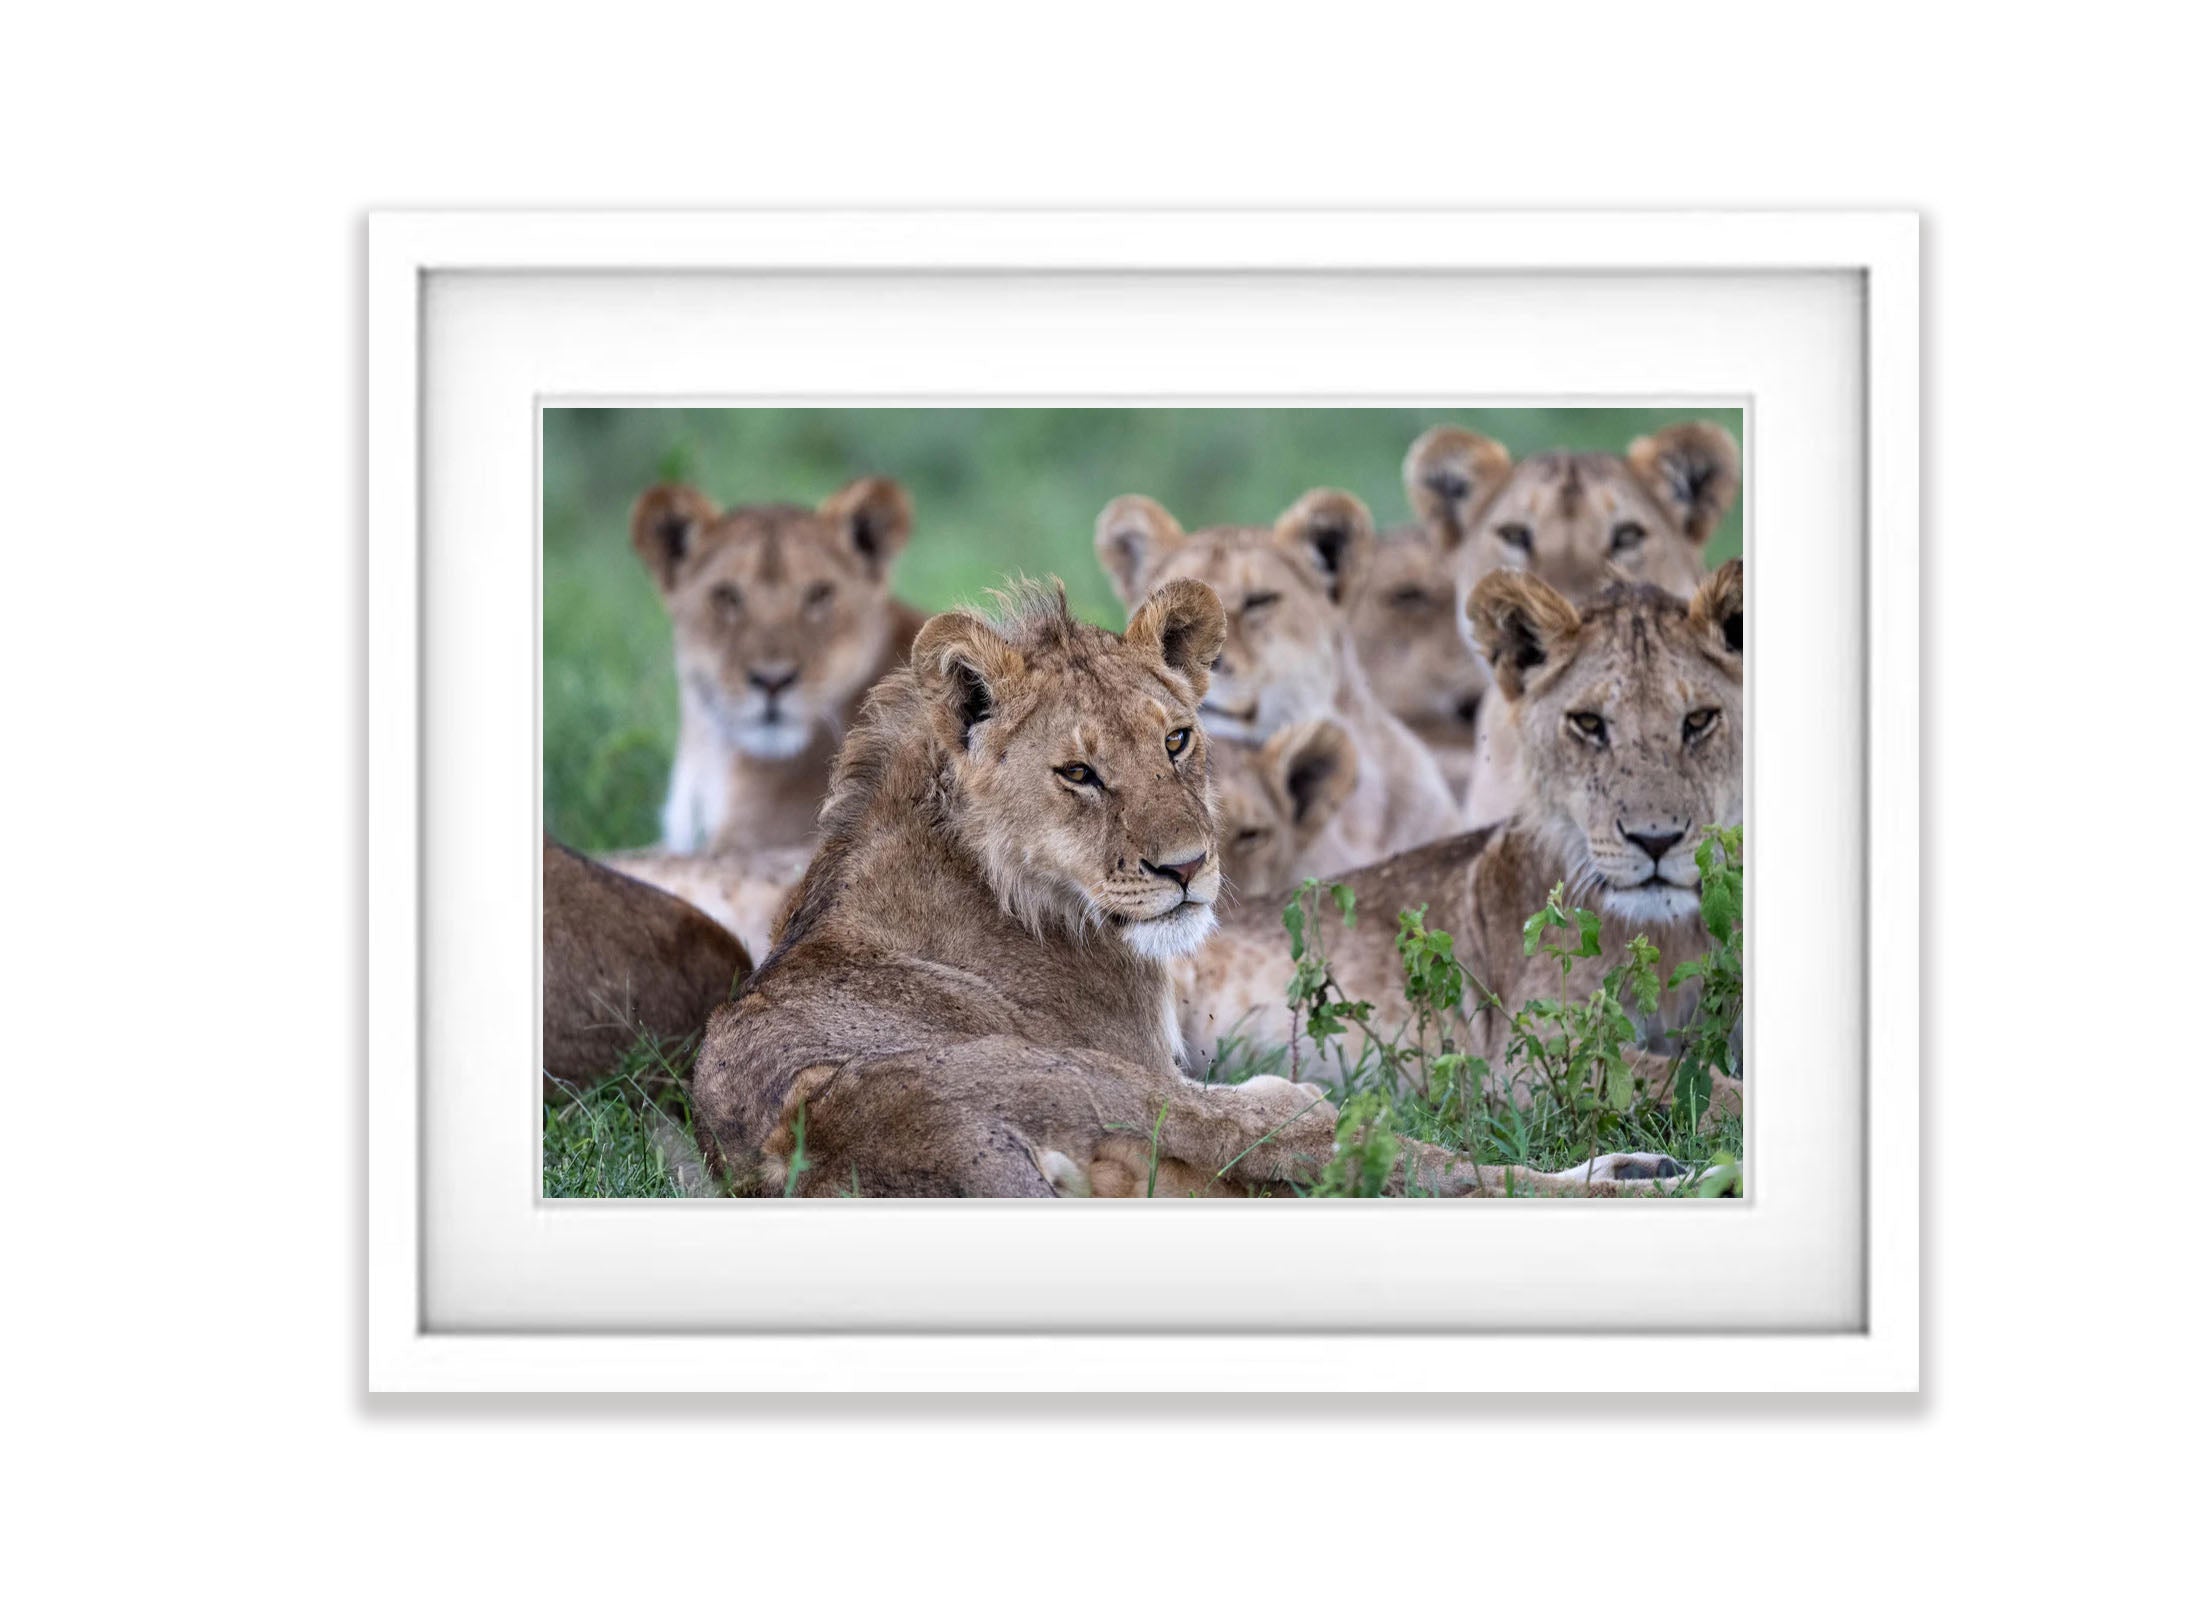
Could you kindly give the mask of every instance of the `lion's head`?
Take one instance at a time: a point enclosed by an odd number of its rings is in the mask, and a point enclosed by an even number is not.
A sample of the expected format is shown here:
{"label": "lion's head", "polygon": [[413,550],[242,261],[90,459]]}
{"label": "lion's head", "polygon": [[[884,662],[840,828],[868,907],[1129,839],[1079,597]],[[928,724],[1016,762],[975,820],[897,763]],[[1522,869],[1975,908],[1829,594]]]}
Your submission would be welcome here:
{"label": "lion's head", "polygon": [[1696,910],[1698,874],[1693,854],[1706,825],[1738,826],[1743,806],[1742,562],[1732,559],[1684,601],[1651,585],[1615,585],[1581,609],[1530,573],[1500,572],[1484,577],[1468,597],[1467,617],[1519,736],[1527,795],[1521,820],[1543,830],[1565,858],[1570,884],[1597,891],[1611,908],[1639,922],[1673,920]]}
{"label": "lion's head", "polygon": [[[960,610],[931,618],[912,647],[910,671],[940,760],[933,806],[982,869],[1005,910],[1027,925],[1110,931],[1143,956],[1162,960],[1191,950],[1212,928],[1221,878],[1205,741],[1197,712],[1226,633],[1223,609],[1213,592],[1198,583],[1171,580],[1138,607],[1120,636],[1074,620],[1059,586],[1015,591],[1001,619]],[[831,834],[845,783],[838,777],[823,822]]]}
{"label": "lion's head", "polygon": [[1447,726],[1461,742],[1471,738],[1477,708],[1489,682],[1482,664],[1467,645],[1460,623],[1459,594],[1451,557],[1423,527],[1411,526],[1383,533],[1376,541],[1351,614],[1352,640],[1371,687],[1382,704],[1428,738]]}
{"label": "lion's head", "polygon": [[1214,667],[1199,714],[1218,737],[1260,742],[1289,725],[1323,715],[1336,699],[1349,642],[1344,609],[1355,597],[1373,540],[1372,518],[1360,500],[1340,490],[1316,489],[1301,497],[1271,528],[1216,526],[1188,536],[1167,509],[1148,497],[1128,494],[1109,503],[1096,524],[1096,550],[1126,606],[1176,580],[1193,579],[1213,590],[1225,608],[1230,642]]}
{"label": "lion's head", "polygon": [[1437,547],[1455,560],[1465,588],[1494,570],[1531,572],[1568,596],[1586,600],[1612,581],[1653,584],[1676,594],[1689,594],[1703,575],[1702,551],[1739,491],[1741,453],[1732,435],[1716,424],[1687,421],[1635,440],[1625,455],[1560,451],[1533,455],[1515,464],[1502,444],[1456,427],[1436,427],[1420,436],[1405,461],[1406,488],[1417,515]]}
{"label": "lion's head", "polygon": [[1261,896],[1284,890],[1300,880],[1302,862],[1325,827],[1350,796],[1358,777],[1356,749],[1347,730],[1336,721],[1325,719],[1288,726],[1259,746],[1220,740],[1211,745],[1213,791],[1218,814],[1225,876],[1241,896]]}
{"label": "lion's head", "polygon": [[799,755],[872,679],[892,626],[888,572],[911,532],[912,513],[908,495],[890,479],[871,477],[850,483],[813,511],[783,504],[720,508],[686,485],[659,485],[641,495],[631,515],[632,543],[655,580],[673,625],[677,668],[683,687],[733,746],[753,758],[780,759]]}

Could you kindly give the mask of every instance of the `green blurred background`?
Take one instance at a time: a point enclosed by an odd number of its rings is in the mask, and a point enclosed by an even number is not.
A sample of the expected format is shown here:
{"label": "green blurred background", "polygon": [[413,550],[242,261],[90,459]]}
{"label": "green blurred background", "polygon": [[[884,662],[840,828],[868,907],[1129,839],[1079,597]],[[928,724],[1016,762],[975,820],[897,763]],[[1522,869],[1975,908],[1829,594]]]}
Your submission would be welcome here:
{"label": "green blurred background", "polygon": [[[1080,616],[1115,627],[1124,617],[1091,548],[1095,516],[1115,494],[1140,491],[1160,499],[1188,529],[1220,523],[1265,524],[1307,488],[1327,484],[1359,494],[1385,529],[1409,519],[1400,470],[1407,446],[1428,425],[1450,422],[1500,439],[1516,457],[1551,448],[1622,451],[1634,437],[1674,421],[1705,417],[1743,436],[1740,410],[1560,409],[721,409],[549,408],[544,412],[543,697],[546,826],[556,838],[586,851],[652,843],[678,725],[669,624],[627,537],[628,511],[641,490],[665,478],[689,481],[722,504],[768,501],[814,504],[853,477],[874,472],[898,478],[915,499],[915,531],[895,570],[894,589],[926,611],[977,598],[1007,575],[1061,576]],[[1711,544],[1712,563],[1741,552],[1740,500]]]}

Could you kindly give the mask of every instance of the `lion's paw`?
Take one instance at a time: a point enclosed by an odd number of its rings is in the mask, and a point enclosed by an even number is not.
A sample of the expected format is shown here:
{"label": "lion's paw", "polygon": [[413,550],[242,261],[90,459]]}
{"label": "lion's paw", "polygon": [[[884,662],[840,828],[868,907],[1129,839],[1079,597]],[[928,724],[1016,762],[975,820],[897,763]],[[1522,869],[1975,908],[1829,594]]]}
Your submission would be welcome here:
{"label": "lion's paw", "polygon": [[1236,1092],[1252,1100],[1264,1109],[1286,1112],[1294,1112],[1327,1098],[1323,1086],[1310,1082],[1296,1082],[1271,1073],[1254,1076],[1235,1086]]}

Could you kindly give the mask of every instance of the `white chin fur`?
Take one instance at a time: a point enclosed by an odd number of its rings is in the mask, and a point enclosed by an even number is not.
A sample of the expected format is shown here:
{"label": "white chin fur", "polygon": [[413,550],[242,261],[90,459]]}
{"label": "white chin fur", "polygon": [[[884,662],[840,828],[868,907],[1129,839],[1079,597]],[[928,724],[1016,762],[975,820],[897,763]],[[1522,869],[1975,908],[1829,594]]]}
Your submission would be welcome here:
{"label": "white chin fur", "polygon": [[1662,923],[1678,921],[1698,913],[1699,896],[1696,890],[1662,882],[1655,882],[1628,888],[1605,887],[1602,896],[1608,908],[1629,920],[1640,923]]}
{"label": "white chin fur", "polygon": [[741,752],[755,758],[772,760],[792,758],[808,747],[814,734],[814,726],[806,721],[780,721],[771,723],[749,722],[738,724],[728,730],[732,741]]}
{"label": "white chin fur", "polygon": [[1167,961],[1190,953],[1213,931],[1216,921],[1212,906],[1203,903],[1179,909],[1162,918],[1126,923],[1121,930],[1125,942],[1138,954],[1154,961]]}

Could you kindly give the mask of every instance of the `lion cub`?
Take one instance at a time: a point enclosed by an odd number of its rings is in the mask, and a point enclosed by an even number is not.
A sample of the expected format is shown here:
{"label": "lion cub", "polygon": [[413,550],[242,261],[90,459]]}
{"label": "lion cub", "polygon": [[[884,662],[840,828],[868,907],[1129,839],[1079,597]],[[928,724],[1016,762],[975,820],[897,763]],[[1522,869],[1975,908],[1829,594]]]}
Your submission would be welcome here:
{"label": "lion cub", "polygon": [[1411,525],[1383,533],[1373,544],[1367,577],[1359,586],[1350,617],[1354,644],[1375,696],[1429,748],[1458,798],[1464,800],[1475,765],[1477,709],[1488,685],[1487,671],[1466,642],[1460,621],[1459,592],[1451,558],[1426,528]]}
{"label": "lion cub", "polygon": [[1364,578],[1375,533],[1363,503],[1343,491],[1318,488],[1303,496],[1270,527],[1213,527],[1188,536],[1168,510],[1144,495],[1120,496],[1103,510],[1096,524],[1096,550],[1119,595],[1130,606],[1172,580],[1193,579],[1212,587],[1226,607],[1231,642],[1217,663],[1200,709],[1201,724],[1217,738],[1259,744],[1291,724],[1327,717],[1344,727],[1357,754],[1357,781],[1308,854],[1306,870],[1328,875],[1455,832],[1461,823],[1451,787],[1430,751],[1374,696],[1359,662],[1346,616]]}
{"label": "lion cub", "polygon": [[669,1044],[702,1031],[715,1007],[727,1001],[752,968],[748,952],[735,937],[682,901],[583,858],[545,838],[543,849],[543,1070],[548,1078],[569,1084],[585,1083],[613,1069],[642,1033]]}
{"label": "lion cub", "polygon": [[[1454,931],[1458,960],[1503,1003],[1479,1008],[1462,1026],[1460,1044],[1502,1072],[1511,1014],[1533,998],[1556,998],[1555,965],[1523,952],[1521,929],[1556,884],[1604,918],[1603,957],[1576,961],[1572,981],[1576,995],[1601,981],[1638,931],[1659,948],[1664,972],[1705,953],[1694,853],[1706,825],[1738,826],[1743,805],[1742,564],[1730,560],[1685,602],[1651,585],[1616,585],[1580,609],[1536,576],[1506,571],[1485,577],[1469,597],[1468,614],[1479,647],[1494,666],[1497,708],[1519,735],[1526,798],[1520,814],[1501,828],[1468,833],[1344,876],[1357,895],[1357,925],[1325,929],[1332,966],[1346,995],[1375,1002],[1374,1026],[1385,1032],[1404,1020],[1402,959],[1395,942],[1398,911],[1427,903],[1431,925]],[[1190,1070],[1210,1061],[1224,1033],[1274,1045],[1292,1037],[1283,997],[1294,966],[1281,920],[1282,895],[1248,904],[1225,930],[1175,967]],[[1667,996],[1665,1012],[1637,1022],[1651,1042],[1694,1010],[1694,985]]]}
{"label": "lion cub", "polygon": [[[1224,637],[1224,610],[1210,589],[1185,580],[1160,584],[1117,636],[1073,619],[1061,590],[1019,589],[999,618],[954,611],[925,624],[911,658],[869,698],[836,766],[817,853],[784,918],[779,944],[736,1002],[715,1014],[693,1076],[699,1133],[712,1169],[766,1194],[1008,1197],[1230,1193],[1306,1182],[1330,1158],[1337,1122],[1316,1091],[1271,1075],[1239,1085],[1194,1083],[1181,1074],[1168,960],[1192,950],[1211,928],[1220,878],[1200,705]],[[1621,1156],[1562,1175],[1498,1174],[1432,1147],[1404,1141],[1405,1178],[1422,1194],[1652,1179],[1673,1169],[1659,1157]]]}
{"label": "lion cub", "polygon": [[1284,728],[1259,747],[1220,739],[1210,745],[1212,787],[1219,819],[1223,871],[1228,884],[1241,895],[1264,896],[1287,888],[1305,876],[1305,863],[1324,829],[1351,794],[1357,779],[1357,756],[1349,734],[1339,723],[1325,719]]}
{"label": "lion cub", "polygon": [[[1404,462],[1405,487],[1431,551],[1452,568],[1461,595],[1493,571],[1531,572],[1574,602],[1590,600],[1612,581],[1651,584],[1685,598],[1704,577],[1703,550],[1740,490],[1740,451],[1732,435],[1716,423],[1686,421],[1634,440],[1625,454],[1547,451],[1514,463],[1503,444],[1461,428],[1436,426],[1413,443]],[[1473,768],[1465,790],[1465,820],[1471,828],[1500,822],[1522,803],[1520,761],[1506,728],[1479,717]]]}
{"label": "lion cub", "polygon": [[781,912],[807,867],[812,851],[805,846],[685,853],[656,849],[616,852],[600,857],[603,865],[687,902],[736,936],[748,950],[760,956],[770,949]]}
{"label": "lion cub", "polygon": [[783,504],[720,508],[691,486],[662,484],[640,495],[631,515],[632,542],[656,583],[673,626],[681,709],[679,740],[661,823],[664,849],[801,847],[811,841],[838,739],[864,694],[905,656],[922,617],[889,594],[888,575],[912,528],[908,495],[890,479],[869,477],[851,482],[813,511]]}

